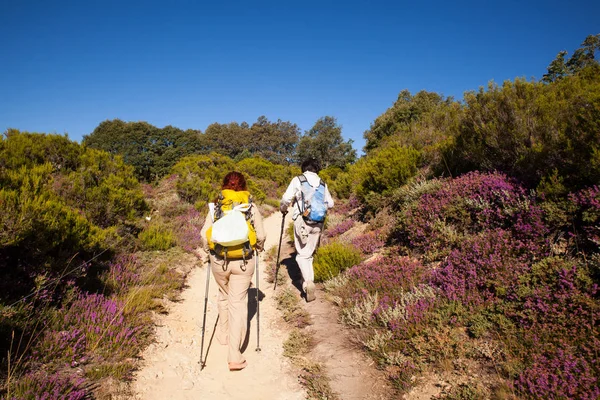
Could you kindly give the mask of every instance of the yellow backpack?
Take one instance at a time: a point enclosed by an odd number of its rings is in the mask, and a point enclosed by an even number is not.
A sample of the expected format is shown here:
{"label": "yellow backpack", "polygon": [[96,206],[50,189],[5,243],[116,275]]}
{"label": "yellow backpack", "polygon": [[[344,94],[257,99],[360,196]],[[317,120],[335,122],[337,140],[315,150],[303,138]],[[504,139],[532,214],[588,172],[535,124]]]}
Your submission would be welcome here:
{"label": "yellow backpack", "polygon": [[[250,257],[256,245],[256,232],[251,219],[251,214],[250,210],[253,206],[251,197],[248,191],[236,191],[225,189],[221,193],[217,202],[215,205],[213,215],[213,226],[209,227],[206,232],[207,240],[210,250],[217,255],[226,259],[244,259]],[[230,213],[237,211],[242,209],[248,229],[247,234],[248,240],[240,244],[226,246],[216,243],[212,240],[213,232],[213,228],[216,222]],[[226,224],[220,228],[228,228]]]}

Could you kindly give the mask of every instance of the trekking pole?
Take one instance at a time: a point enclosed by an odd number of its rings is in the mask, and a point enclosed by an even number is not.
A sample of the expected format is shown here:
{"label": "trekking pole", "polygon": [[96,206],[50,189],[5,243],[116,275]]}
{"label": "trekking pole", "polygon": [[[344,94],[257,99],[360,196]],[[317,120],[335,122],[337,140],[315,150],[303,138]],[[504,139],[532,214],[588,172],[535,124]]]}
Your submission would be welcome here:
{"label": "trekking pole", "polygon": [[259,285],[259,265],[258,260],[259,254],[257,249],[255,255],[256,259],[255,260],[256,285],[256,295],[257,317],[257,346],[255,351],[260,352],[261,350],[259,343],[260,333],[260,299],[259,292],[260,294]]}
{"label": "trekking pole", "polygon": [[204,367],[206,363],[206,358],[203,362],[203,351],[205,334],[207,309],[208,297],[209,286],[211,269],[211,262],[210,255],[208,255],[206,286],[204,304],[204,311],[202,328],[201,345],[201,352],[200,356],[201,372]]}
{"label": "trekking pole", "polygon": [[281,230],[278,249],[277,258],[275,269],[274,280],[274,290],[276,290],[278,277],[279,262],[280,256],[280,252],[282,243],[282,239],[284,230],[285,220],[285,219],[287,212],[283,214],[282,219]]}

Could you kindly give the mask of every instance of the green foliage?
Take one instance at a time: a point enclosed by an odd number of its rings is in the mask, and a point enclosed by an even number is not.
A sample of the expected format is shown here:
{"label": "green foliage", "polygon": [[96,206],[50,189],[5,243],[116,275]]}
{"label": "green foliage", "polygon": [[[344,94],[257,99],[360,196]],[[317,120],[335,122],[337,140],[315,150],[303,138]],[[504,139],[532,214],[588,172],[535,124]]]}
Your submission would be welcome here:
{"label": "green foliage", "polygon": [[138,237],[143,246],[147,250],[167,250],[175,245],[175,241],[173,233],[171,231],[160,225],[150,225],[149,227],[141,232]]}
{"label": "green foliage", "polygon": [[202,146],[205,151],[214,151],[240,161],[252,156],[258,156],[275,163],[293,162],[295,158],[295,151],[300,133],[297,125],[286,121],[271,122],[265,117],[261,115],[251,127],[245,122],[239,124],[235,122],[227,124],[214,123],[209,126],[201,137]]}
{"label": "green foliage", "polygon": [[134,175],[133,167],[124,164],[121,158],[113,158],[107,152],[91,149],[86,149],[85,153],[81,155],[78,170],[70,172],[68,175],[56,176],[53,189],[66,201],[69,206],[82,210],[86,217],[97,225],[104,228],[114,225],[124,224],[133,221],[138,217],[140,212],[147,209],[142,191]]}
{"label": "green foliage", "polygon": [[351,246],[338,242],[332,242],[319,248],[315,256],[313,265],[315,274],[315,281],[320,282],[330,279],[338,275],[345,270],[360,263],[362,259],[360,251]]}
{"label": "green foliage", "polygon": [[365,158],[351,168],[351,172],[358,180],[358,184],[355,189],[355,192],[359,198],[364,200],[371,193],[385,195],[395,189],[399,188],[417,173],[417,167],[421,157],[421,153],[413,148],[405,147],[395,143],[390,144],[371,153]]}
{"label": "green foliage", "polygon": [[223,179],[227,173],[234,170],[234,163],[230,158],[216,153],[209,153],[211,154],[186,157],[179,161],[173,168],[172,172],[178,175],[177,188],[177,192],[182,199],[191,203],[200,202],[199,206],[213,200],[217,197]]}
{"label": "green foliage", "polygon": [[598,62],[595,58],[595,54],[600,48],[600,34],[590,35],[584,40],[581,48],[577,49],[569,60],[565,61],[566,51],[560,51],[555,59],[550,64],[547,69],[548,73],[544,74],[542,81],[547,83],[554,82],[564,77],[579,73],[581,71],[587,67],[598,64]]}
{"label": "green foliage", "polygon": [[327,116],[319,119],[315,124],[300,140],[297,150],[297,158],[301,161],[312,157],[317,159],[320,163],[322,168],[326,168],[330,166],[336,166],[340,168],[344,168],[355,161],[356,157],[356,152],[352,147],[352,140],[344,142],[341,134],[342,128],[333,117]]}
{"label": "green foliage", "polygon": [[471,170],[502,171],[534,187],[548,174],[557,175],[569,190],[600,182],[600,164],[598,160],[600,152],[600,67],[592,64],[576,75],[566,77],[552,84],[529,82],[521,79],[506,82],[500,87],[491,83],[486,91],[470,92],[465,95],[466,109],[455,144],[445,151],[449,166],[456,172],[465,172]]}
{"label": "green foliage", "polygon": [[[63,136],[55,135],[35,134],[10,130],[0,142],[0,201],[3,211],[0,216],[0,257],[5,263],[20,267],[4,271],[4,283],[10,286],[13,279],[21,281],[20,285],[4,292],[26,291],[38,276],[53,277],[65,269],[65,259],[77,263],[108,248],[117,237],[117,232],[123,235],[146,208],[139,185],[132,175],[131,167],[124,165],[120,159],[114,159],[104,152],[85,148]],[[80,269],[74,269],[77,276],[83,273]]]}
{"label": "green foliage", "polygon": [[137,178],[146,182],[150,182],[167,175],[171,169],[182,157],[196,153],[201,150],[200,132],[191,130],[186,131],[170,126],[160,129],[145,122],[126,122],[116,119],[102,122],[91,134],[84,137],[83,144],[90,147],[102,150],[114,155],[121,155],[126,163],[134,167]]}
{"label": "green foliage", "polygon": [[[434,92],[420,91],[414,96],[407,90],[403,90],[399,95],[397,100],[392,107],[376,119],[371,125],[370,129],[363,134],[366,140],[365,151],[368,153],[377,148],[382,146],[387,138],[395,136],[405,137],[413,135],[413,126],[427,115],[444,106],[450,106],[454,101],[450,98],[445,99],[444,97]],[[442,118],[449,113],[442,113],[436,117]],[[444,124],[445,128],[449,124]]]}
{"label": "green foliage", "polygon": [[300,174],[300,170],[296,166],[275,164],[269,161],[259,157],[246,158],[236,163],[236,169],[244,173],[246,177],[250,191],[256,200],[262,202],[268,198],[278,200],[293,177]]}

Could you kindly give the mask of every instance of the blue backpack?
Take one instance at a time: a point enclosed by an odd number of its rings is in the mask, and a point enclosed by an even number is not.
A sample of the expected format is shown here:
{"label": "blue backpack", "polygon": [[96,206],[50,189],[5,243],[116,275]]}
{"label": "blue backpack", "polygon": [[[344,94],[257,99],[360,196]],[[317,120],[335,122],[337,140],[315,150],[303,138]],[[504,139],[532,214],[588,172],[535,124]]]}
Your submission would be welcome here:
{"label": "blue backpack", "polygon": [[302,201],[297,203],[304,220],[308,222],[318,223],[319,222],[324,222],[327,211],[327,206],[325,203],[325,183],[321,180],[316,188],[310,184],[304,175],[301,175],[297,177],[301,183],[301,187]]}

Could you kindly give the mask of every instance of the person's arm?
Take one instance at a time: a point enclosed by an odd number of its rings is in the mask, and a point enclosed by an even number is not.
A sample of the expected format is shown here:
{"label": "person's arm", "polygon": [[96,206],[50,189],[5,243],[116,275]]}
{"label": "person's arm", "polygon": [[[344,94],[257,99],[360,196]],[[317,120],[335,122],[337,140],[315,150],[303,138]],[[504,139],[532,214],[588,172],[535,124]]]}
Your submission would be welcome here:
{"label": "person's arm", "polygon": [[282,197],[280,204],[280,211],[283,213],[287,213],[288,209],[293,202],[296,197],[296,193],[299,187],[296,183],[297,181],[299,184],[299,180],[295,177],[291,181]]}
{"label": "person's arm", "polygon": [[254,226],[256,232],[257,242],[256,246],[259,251],[264,250],[264,245],[266,238],[266,233],[264,229],[263,220],[262,216],[258,208],[254,204],[252,207],[252,215]]}
{"label": "person's arm", "polygon": [[334,205],[334,201],[328,189],[328,187],[329,186],[325,185],[325,196],[324,200],[327,205],[328,208],[332,208]]}

